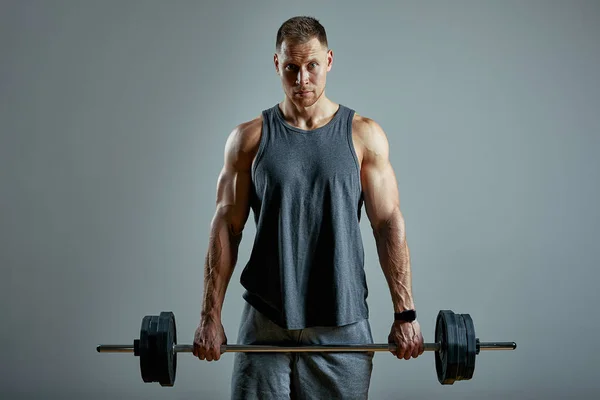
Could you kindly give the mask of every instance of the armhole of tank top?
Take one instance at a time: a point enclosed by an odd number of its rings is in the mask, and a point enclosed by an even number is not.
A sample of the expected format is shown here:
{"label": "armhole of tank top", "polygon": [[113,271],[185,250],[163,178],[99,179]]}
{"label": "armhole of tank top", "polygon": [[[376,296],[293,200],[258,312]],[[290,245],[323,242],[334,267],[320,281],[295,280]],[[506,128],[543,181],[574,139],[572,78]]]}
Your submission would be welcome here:
{"label": "armhole of tank top", "polygon": [[362,187],[361,183],[360,170],[358,158],[355,150],[352,138],[353,130],[352,124],[355,113],[352,109],[349,113],[348,120],[347,138],[349,149],[355,162],[355,167],[357,174],[357,180],[360,192],[362,193]]}
{"label": "armhole of tank top", "polygon": [[267,131],[266,127],[267,123],[268,114],[265,110],[262,113],[262,118],[261,135],[259,143],[259,147],[256,154],[255,159],[252,166],[251,175],[253,182],[255,179],[255,171],[258,165],[262,158],[266,145],[267,137],[266,139]]}

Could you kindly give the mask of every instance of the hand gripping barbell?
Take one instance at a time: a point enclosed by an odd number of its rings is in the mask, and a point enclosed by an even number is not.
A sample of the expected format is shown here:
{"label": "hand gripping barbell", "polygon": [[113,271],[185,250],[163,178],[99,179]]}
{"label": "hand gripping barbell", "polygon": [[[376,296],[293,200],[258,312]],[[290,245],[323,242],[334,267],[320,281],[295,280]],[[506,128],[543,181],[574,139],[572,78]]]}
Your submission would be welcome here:
{"label": "hand gripping barbell", "polygon": [[[481,350],[516,350],[516,342],[480,342],[476,336],[473,322],[469,314],[456,314],[449,310],[441,310],[436,318],[435,337],[436,343],[424,343],[424,351],[435,351],[435,362],[438,380],[443,385],[450,385],[457,381],[472,379],[475,366],[475,359]],[[140,358],[140,367],[142,379],[145,383],[157,382],[162,386],[174,386],[177,363],[177,353],[193,353],[193,345],[177,344],[175,318],[173,312],[161,312],[159,316],[145,316],[142,321],[139,339],[135,339],[133,345],[99,345],[96,350],[101,353],[133,353]],[[395,351],[395,344],[368,344],[348,345],[337,345],[296,346],[298,347],[263,345],[221,345],[221,352],[259,352],[263,353],[280,352],[358,352]]]}

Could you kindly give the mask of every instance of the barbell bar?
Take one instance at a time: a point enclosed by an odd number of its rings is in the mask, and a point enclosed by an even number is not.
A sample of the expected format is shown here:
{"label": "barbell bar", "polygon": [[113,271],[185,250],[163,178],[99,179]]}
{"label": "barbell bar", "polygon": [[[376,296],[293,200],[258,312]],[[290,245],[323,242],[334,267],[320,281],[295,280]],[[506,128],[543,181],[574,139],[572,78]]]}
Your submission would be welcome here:
{"label": "barbell bar", "polygon": [[[366,344],[362,345],[325,345],[303,346],[254,345],[223,345],[220,347],[221,353],[232,352],[238,352],[251,353],[255,352],[262,353],[314,352],[366,352],[370,351],[374,352],[389,351],[395,352],[397,347],[393,344]],[[97,345],[97,352],[104,353],[134,353],[134,345]],[[513,342],[485,342],[478,345],[481,350],[514,350],[517,344]],[[180,353],[193,353],[193,345],[185,344],[175,344],[173,347],[173,352]],[[439,343],[424,343],[424,351],[438,351],[441,347]]]}
{"label": "barbell bar", "polygon": [[[475,357],[482,350],[515,350],[517,346],[515,342],[481,342],[476,338],[473,322],[469,314],[456,314],[450,310],[440,310],[436,320],[435,335],[436,343],[424,343],[424,351],[435,352],[435,361],[438,380],[442,385],[452,385],[455,381],[470,380],[474,374]],[[175,320],[173,312],[162,312],[157,316],[147,316],[143,318],[139,339],[135,339],[133,345],[102,344],[95,347],[98,353],[132,353],[140,358],[140,368],[143,381],[147,383],[157,382],[162,386],[174,386],[177,362],[177,353],[193,353],[193,345],[177,343]],[[321,352],[367,352],[396,351],[396,344],[351,344],[329,345],[288,346],[268,345],[234,345],[222,345],[220,349],[221,353],[235,352],[256,353]]]}

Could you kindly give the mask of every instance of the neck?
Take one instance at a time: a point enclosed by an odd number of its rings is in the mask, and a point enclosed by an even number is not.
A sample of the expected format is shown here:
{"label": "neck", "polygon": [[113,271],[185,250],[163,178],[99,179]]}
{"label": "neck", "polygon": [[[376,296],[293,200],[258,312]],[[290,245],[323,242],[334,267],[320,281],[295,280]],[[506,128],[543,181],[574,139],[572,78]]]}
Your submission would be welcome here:
{"label": "neck", "polygon": [[323,95],[314,104],[309,107],[303,107],[300,105],[295,104],[287,97],[279,105],[285,120],[292,125],[302,129],[315,129],[329,122],[338,109],[338,104],[336,104]]}

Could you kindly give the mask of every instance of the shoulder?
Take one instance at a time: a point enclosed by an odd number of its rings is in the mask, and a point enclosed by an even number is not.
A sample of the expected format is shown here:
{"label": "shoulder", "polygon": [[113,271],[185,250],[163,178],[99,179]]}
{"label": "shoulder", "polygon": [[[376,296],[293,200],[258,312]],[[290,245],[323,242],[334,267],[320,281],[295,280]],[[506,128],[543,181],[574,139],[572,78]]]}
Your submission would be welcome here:
{"label": "shoulder", "polygon": [[242,123],[238,125],[233,129],[228,138],[228,143],[235,147],[238,150],[245,152],[251,151],[255,147],[257,146],[260,141],[262,130],[263,117],[260,115],[253,119]]}
{"label": "shoulder", "polygon": [[235,164],[241,163],[246,164],[251,163],[258,150],[262,133],[262,126],[263,118],[261,114],[255,118],[237,125],[230,133],[227,139],[225,149],[225,157]]}
{"label": "shoulder", "polygon": [[374,157],[376,158],[383,157],[387,158],[389,149],[389,146],[386,134],[380,124],[370,118],[355,113],[352,123],[352,132],[353,138],[359,146],[360,146],[366,160]]}

